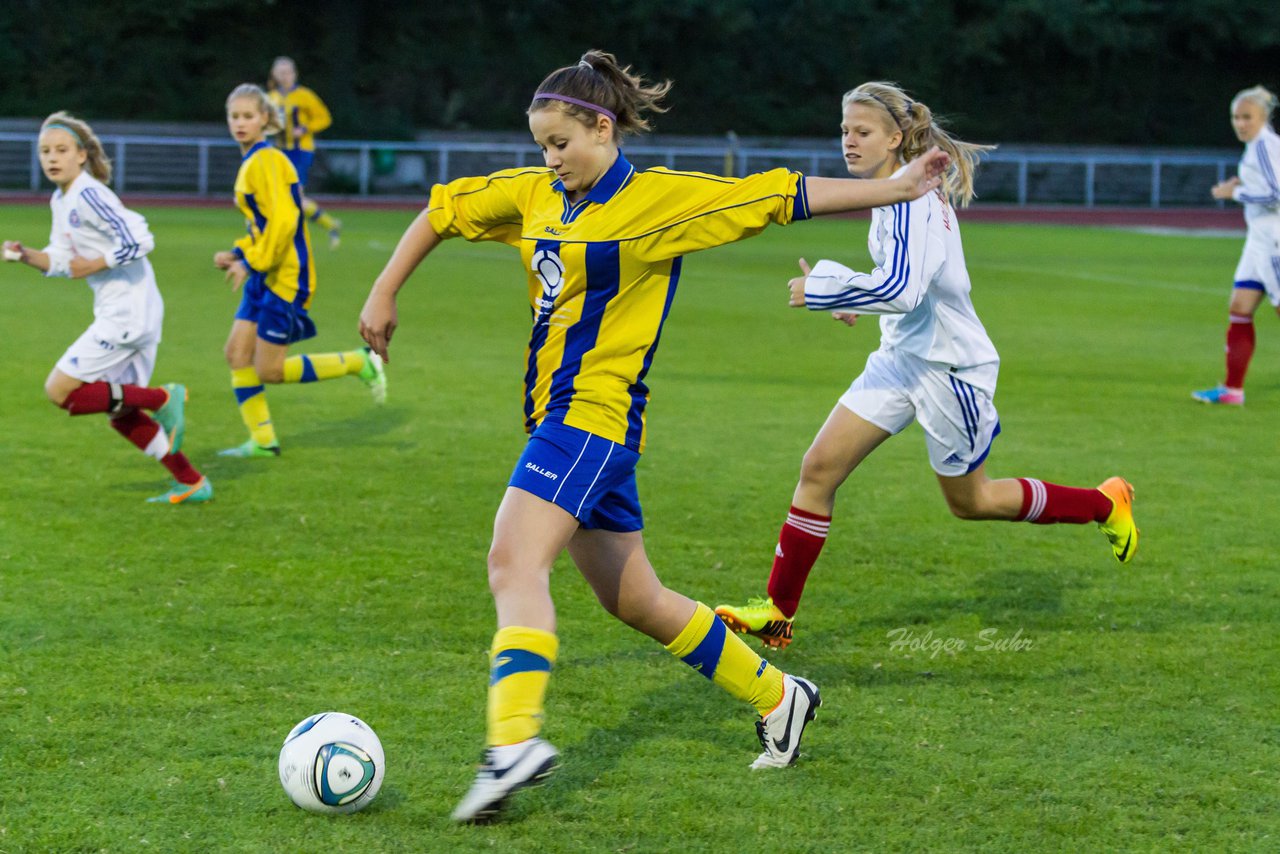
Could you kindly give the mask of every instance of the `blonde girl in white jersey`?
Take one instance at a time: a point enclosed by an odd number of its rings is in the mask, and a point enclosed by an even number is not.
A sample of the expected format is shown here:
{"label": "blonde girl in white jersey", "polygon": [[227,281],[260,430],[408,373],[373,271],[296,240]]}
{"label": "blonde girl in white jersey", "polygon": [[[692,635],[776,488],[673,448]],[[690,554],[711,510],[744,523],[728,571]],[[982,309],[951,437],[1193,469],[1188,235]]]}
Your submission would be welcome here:
{"label": "blonde girl in white jersey", "polygon": [[1238,92],[1231,103],[1231,122],[1238,139],[1246,144],[1237,175],[1214,186],[1210,193],[1217,200],[1232,200],[1243,204],[1248,229],[1246,242],[1235,273],[1229,309],[1229,323],[1226,341],[1226,376],[1220,386],[1191,393],[1194,399],[1211,404],[1240,406],[1244,404],[1244,379],[1255,348],[1255,332],[1253,317],[1264,295],[1280,313],[1280,137],[1271,126],[1270,120],[1277,103],[1276,96],[1260,85]]}
{"label": "blonde girl in white jersey", "polygon": [[46,379],[45,390],[50,401],[72,415],[107,413],[112,427],[140,450],[162,463],[175,479],[170,491],[149,500],[168,504],[199,503],[213,497],[210,484],[180,451],[184,430],[183,407],[187,390],[180,384],[148,387],[161,336],[164,307],[147,254],[155,247],[145,218],[124,206],[108,186],[112,166],[91,126],[62,111],[44,120],[38,141],[38,156],[45,175],[57,188],[51,199],[52,227],[45,250],[31,249],[14,240],[4,242],[5,259],[24,263],[51,277],[85,278],[94,295],[94,322],[66,351]]}
{"label": "blonde girl in white jersey", "polygon": [[1066,487],[1029,478],[990,479],[984,463],[1000,426],[993,402],[1000,360],[969,299],[970,286],[954,204],[966,205],[973,196],[973,178],[978,154],[989,148],[956,140],[939,127],[928,108],[891,83],[869,82],[843,96],[842,145],[848,172],[861,179],[887,178],[935,144],[950,155],[952,166],[943,187],[914,201],[873,209],[869,247],[876,268],[861,274],[833,261],[821,261],[811,270],[801,258],[802,276],[790,280],[790,306],[830,312],[851,326],[860,314],[881,315],[881,347],[870,355],[864,371],[840,399],[806,453],[788,517],[780,533],[767,595],[742,606],[722,605],[715,610],[732,629],[758,636],[769,646],[784,647],[791,642],[794,616],[808,575],[828,535],[837,490],[867,455],[916,420],[924,429],[929,459],[951,512],[961,519],[1100,524],[1120,562],[1129,562],[1136,551],[1138,534],[1132,515],[1132,486],[1116,476],[1094,489]]}

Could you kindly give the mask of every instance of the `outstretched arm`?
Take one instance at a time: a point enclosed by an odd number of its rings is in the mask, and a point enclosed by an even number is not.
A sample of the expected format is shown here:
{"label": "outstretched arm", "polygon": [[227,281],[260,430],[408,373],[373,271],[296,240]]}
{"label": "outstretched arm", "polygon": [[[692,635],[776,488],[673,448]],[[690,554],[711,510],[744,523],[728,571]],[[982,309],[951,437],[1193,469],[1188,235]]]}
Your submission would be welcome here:
{"label": "outstretched arm", "polygon": [[879,207],[913,200],[940,186],[951,159],[936,146],[914,160],[896,177],[878,180],[805,177],[810,215],[819,215]]}
{"label": "outstretched arm", "polygon": [[397,326],[396,296],[416,268],[442,240],[429,221],[428,210],[423,210],[405,232],[381,274],[376,279],[360,315],[359,332],[362,338],[384,361],[388,361],[388,345]]}

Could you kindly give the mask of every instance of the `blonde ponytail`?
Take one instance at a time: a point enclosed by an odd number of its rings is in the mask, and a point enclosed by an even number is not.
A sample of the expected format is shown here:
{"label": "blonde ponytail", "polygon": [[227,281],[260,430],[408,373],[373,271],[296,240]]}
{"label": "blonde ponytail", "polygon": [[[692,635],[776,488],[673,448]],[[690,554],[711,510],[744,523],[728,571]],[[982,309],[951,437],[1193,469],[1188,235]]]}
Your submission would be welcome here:
{"label": "blonde ponytail", "polygon": [[949,155],[952,163],[944,177],[943,190],[954,205],[965,207],[974,197],[974,177],[981,152],[992,150],[997,146],[968,143],[954,138],[940,126],[928,106],[912,99],[896,84],[885,82],[867,82],[844,94],[842,106],[857,103],[879,106],[895,128],[904,134],[899,155],[904,162],[909,162],[936,145]]}
{"label": "blonde ponytail", "polygon": [[1263,108],[1269,121],[1277,105],[1277,96],[1260,84],[1250,88],[1242,90],[1235,95],[1231,103],[1233,109],[1240,101],[1248,101],[1257,104]]}
{"label": "blonde ponytail", "polygon": [[76,140],[78,147],[86,153],[85,169],[95,178],[104,183],[109,183],[112,175],[112,165],[100,140],[88,124],[65,111],[58,111],[47,117],[42,124],[40,135],[51,129],[67,130]]}
{"label": "blonde ponytail", "polygon": [[250,83],[244,83],[237,86],[228,96],[225,103],[227,110],[233,101],[241,98],[256,101],[259,111],[264,113],[269,117],[264,130],[264,134],[268,136],[280,133],[283,129],[280,113],[270,99],[266,92],[260,86]]}

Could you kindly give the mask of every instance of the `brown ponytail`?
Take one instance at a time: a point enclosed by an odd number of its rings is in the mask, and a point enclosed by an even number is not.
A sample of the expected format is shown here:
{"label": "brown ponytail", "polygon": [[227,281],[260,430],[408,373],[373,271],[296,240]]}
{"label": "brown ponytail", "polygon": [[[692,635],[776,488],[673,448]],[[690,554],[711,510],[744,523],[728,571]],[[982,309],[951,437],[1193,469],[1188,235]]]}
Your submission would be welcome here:
{"label": "brown ponytail", "polygon": [[[631,71],[630,66],[621,66],[613,54],[597,50],[588,50],[576,65],[561,68],[548,75],[538,87],[537,92],[560,95],[603,108],[616,116],[614,127],[615,141],[623,134],[649,131],[650,126],[644,114],[666,112],[662,102],[672,85],[670,79],[653,85]],[[601,113],[586,106],[545,97],[533,99],[528,109],[529,113],[555,106],[587,125],[593,126]]]}

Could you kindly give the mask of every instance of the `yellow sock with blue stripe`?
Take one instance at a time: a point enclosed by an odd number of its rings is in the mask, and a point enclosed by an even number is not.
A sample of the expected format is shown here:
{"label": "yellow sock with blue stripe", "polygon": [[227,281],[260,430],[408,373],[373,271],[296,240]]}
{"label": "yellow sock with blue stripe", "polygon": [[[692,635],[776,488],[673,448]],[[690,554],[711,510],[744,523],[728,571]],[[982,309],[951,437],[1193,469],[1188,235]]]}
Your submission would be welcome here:
{"label": "yellow sock with blue stripe", "polygon": [[666,648],[670,652],[737,698],[752,704],[762,716],[773,710],[783,698],[783,673],[758,655],[735,634],[728,631],[725,625],[708,606],[696,602],[696,610],[690,622]]}
{"label": "yellow sock with blue stripe", "polygon": [[552,633],[528,627],[511,626],[499,629],[493,638],[487,713],[487,745],[493,747],[519,743],[537,735],[542,728],[544,696],[558,649],[558,638]]}
{"label": "yellow sock with blue stripe", "polygon": [[316,222],[322,227],[327,230],[333,230],[337,225],[336,221],[313,200],[309,198],[305,198],[303,204],[303,211],[310,220]]}
{"label": "yellow sock with blue stripe", "polygon": [[231,370],[232,385],[239,407],[242,418],[253,440],[262,447],[276,446],[278,442],[267,404],[264,387],[254,366]]}
{"label": "yellow sock with blue stripe", "polygon": [[341,377],[360,373],[364,368],[366,361],[366,353],[362,349],[344,352],[298,355],[286,358],[283,368],[283,383],[305,383]]}

